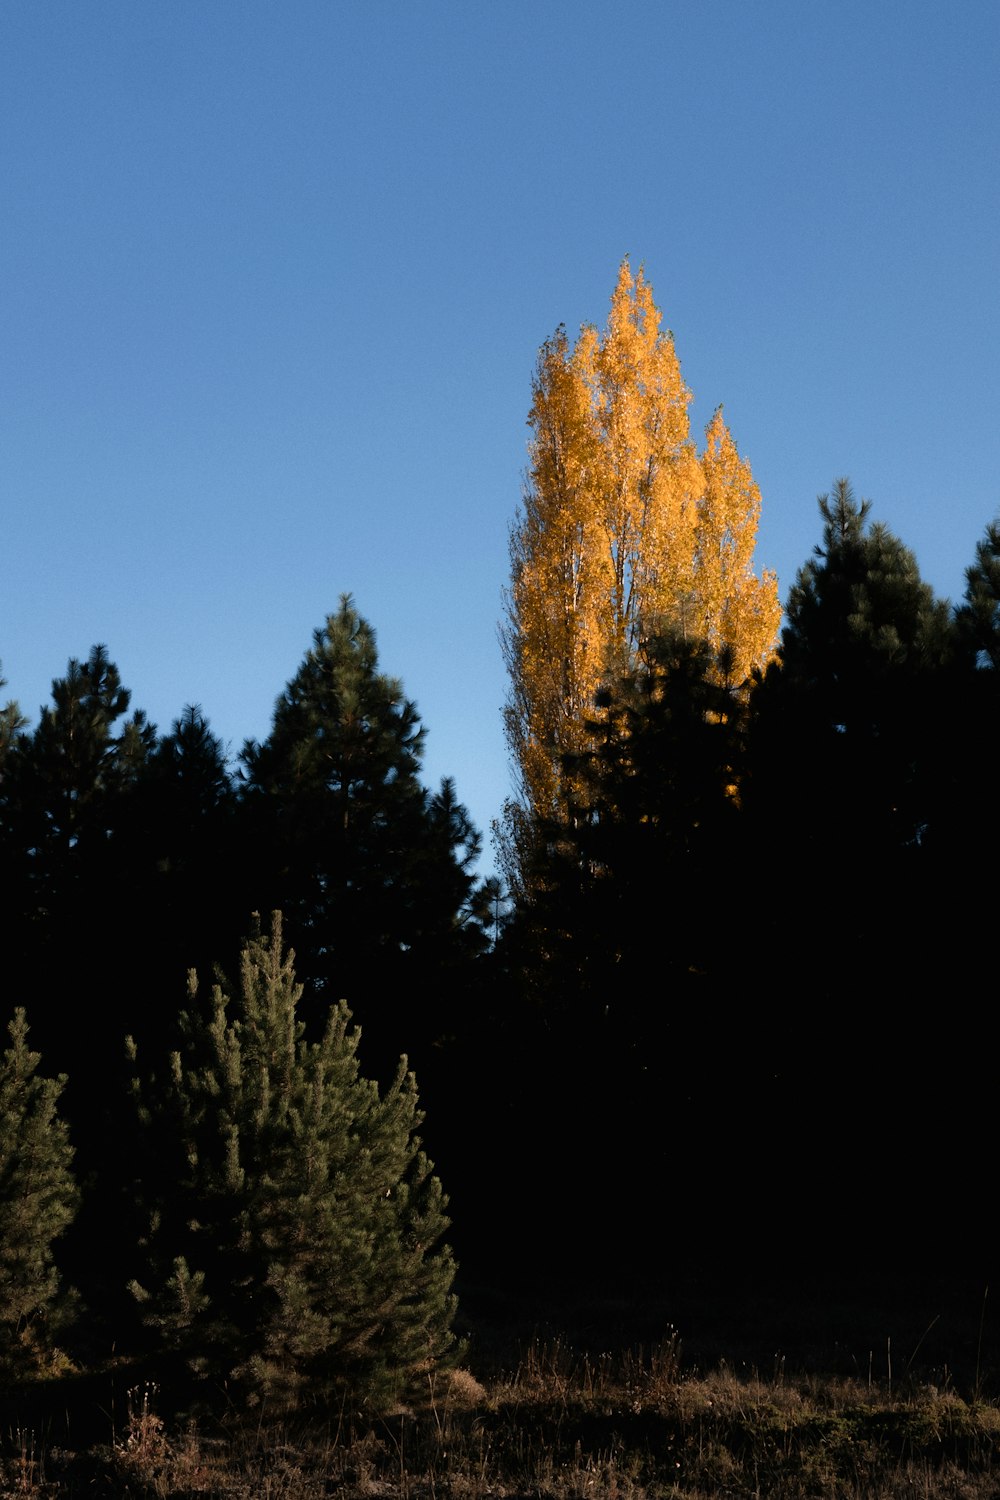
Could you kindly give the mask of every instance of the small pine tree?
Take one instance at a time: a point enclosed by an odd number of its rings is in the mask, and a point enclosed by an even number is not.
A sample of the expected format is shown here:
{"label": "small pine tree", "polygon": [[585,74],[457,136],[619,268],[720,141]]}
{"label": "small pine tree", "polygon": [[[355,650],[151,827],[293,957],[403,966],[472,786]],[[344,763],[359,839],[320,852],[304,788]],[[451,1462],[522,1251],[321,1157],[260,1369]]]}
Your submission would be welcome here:
{"label": "small pine tree", "polygon": [[161,1352],[182,1354],[189,1370],[247,1398],[288,1404],[304,1389],[313,1400],[344,1393],[378,1403],[398,1393],[415,1374],[446,1360],[452,1345],[454,1263],[443,1239],[446,1201],[415,1134],[421,1120],[413,1077],[402,1058],[394,1083],[384,1093],[358,1073],[358,1036],[343,1002],[331,1008],[322,1041],[308,1043],[295,1010],[303,989],[295,980],[293,952],[283,952],[280,914],[275,913],[268,936],[256,930],[242,951],[239,995],[216,984],[208,1007],[199,1004],[196,977],[190,979],[191,1009],[181,1016],[183,1048],[172,1056],[169,1076],[139,1097],[143,1121],[153,1134],[159,1168],[150,1201],[149,1278],[133,1287]]}
{"label": "small pine tree", "polygon": [[0,1062],[0,1377],[16,1380],[39,1372],[51,1358],[51,1333],[64,1306],[59,1274],[53,1262],[53,1243],[69,1227],[77,1207],[77,1192],[71,1170],[73,1153],[66,1124],[57,1115],[57,1104],[66,1080],[36,1077],[40,1056],[28,1049],[26,1012],[19,1007],[8,1027],[11,1043]]}

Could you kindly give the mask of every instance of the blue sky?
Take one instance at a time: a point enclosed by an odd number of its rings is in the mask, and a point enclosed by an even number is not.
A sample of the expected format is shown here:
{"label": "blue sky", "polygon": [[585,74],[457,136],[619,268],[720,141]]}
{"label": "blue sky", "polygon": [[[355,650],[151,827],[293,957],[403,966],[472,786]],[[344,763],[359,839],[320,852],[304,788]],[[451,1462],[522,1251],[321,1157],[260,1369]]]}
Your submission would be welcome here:
{"label": "blue sky", "polygon": [[33,718],[69,658],[105,641],[134,698],[165,731],[187,702],[199,702],[231,750],[267,732],[273,701],[345,590],[377,630],[383,669],[400,676],[428,726],[427,780],[450,774],[481,828],[499,812],[509,781],[499,713],[506,686],[496,638],[510,526],[520,493],[534,355],[558,323],[603,322],[621,258],[644,263],[694,396],[693,427],[699,434],[719,402],[764,494],[757,559],[780,574],[782,597],[820,534],[815,498],[843,473],[913,549],[938,592],[957,598],[978,537],[999,509],[1000,5],[721,0],[632,4],[290,0],[171,0],[171,4],[13,0],[0,10],[0,484],[4,545],[0,648],[8,689]]}

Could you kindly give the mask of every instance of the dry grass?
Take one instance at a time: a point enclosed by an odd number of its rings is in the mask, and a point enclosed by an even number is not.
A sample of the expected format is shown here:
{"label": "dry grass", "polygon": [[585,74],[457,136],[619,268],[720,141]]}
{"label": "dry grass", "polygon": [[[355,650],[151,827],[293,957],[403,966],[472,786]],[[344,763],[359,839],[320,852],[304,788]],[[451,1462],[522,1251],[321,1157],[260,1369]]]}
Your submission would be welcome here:
{"label": "dry grass", "polygon": [[528,1496],[565,1500],[646,1500],[778,1497],[782,1500],[904,1500],[988,1500],[1000,1487],[995,1458],[1000,1432],[1000,1409],[995,1403],[926,1385],[895,1386],[777,1369],[770,1378],[724,1366],[705,1373],[682,1370],[679,1340],[673,1334],[655,1349],[583,1356],[561,1341],[531,1345],[515,1368],[482,1383],[468,1370],[429,1381],[422,1406],[369,1424],[342,1415],[322,1424],[237,1426],[214,1435],[169,1432],[157,1414],[153,1387],[132,1392],[125,1428],[108,1447],[79,1454],[44,1452],[31,1434],[12,1432],[5,1447],[1,1496],[127,1496],[155,1500],[200,1496],[231,1500],[317,1500],[321,1496],[492,1500]]}

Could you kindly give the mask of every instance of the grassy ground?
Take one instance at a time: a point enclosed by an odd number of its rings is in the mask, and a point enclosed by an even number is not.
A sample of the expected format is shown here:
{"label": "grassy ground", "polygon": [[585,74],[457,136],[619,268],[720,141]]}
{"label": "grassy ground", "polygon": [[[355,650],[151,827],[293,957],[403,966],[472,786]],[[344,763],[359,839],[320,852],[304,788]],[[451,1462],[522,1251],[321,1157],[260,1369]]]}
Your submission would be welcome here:
{"label": "grassy ground", "polygon": [[[683,1360],[679,1339],[671,1332],[653,1350],[578,1354],[562,1339],[534,1340],[506,1370],[485,1345],[478,1352],[478,1378],[468,1369],[429,1382],[419,1400],[378,1421],[304,1415],[294,1421],[223,1424],[210,1432],[162,1422],[155,1388],[135,1388],[107,1441],[75,1453],[21,1425],[4,1434],[2,1496],[212,1497],[314,1500],[331,1494],[352,1497],[549,1497],[553,1500],[740,1497],[908,1497],[914,1500],[985,1500],[1000,1493],[1000,1406],[975,1386],[959,1391],[946,1370],[917,1375],[912,1357],[893,1371],[890,1350],[878,1369],[847,1375],[790,1368],[780,1357],[766,1374],[721,1362],[701,1372]],[[469,1361],[477,1366],[476,1340]]]}

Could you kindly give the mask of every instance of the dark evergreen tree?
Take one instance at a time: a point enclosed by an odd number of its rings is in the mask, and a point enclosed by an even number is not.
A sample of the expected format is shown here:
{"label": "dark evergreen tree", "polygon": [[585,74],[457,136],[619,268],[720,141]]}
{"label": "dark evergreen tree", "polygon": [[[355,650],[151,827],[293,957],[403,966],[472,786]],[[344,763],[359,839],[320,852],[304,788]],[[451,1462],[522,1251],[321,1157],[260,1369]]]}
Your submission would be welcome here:
{"label": "dark evergreen tree", "polygon": [[[271,734],[263,744],[248,743],[243,751],[246,859],[254,874],[257,906],[282,907],[300,959],[300,973],[314,991],[331,984],[362,1016],[368,1037],[385,1057],[403,1038],[411,1051],[447,1026],[447,993],[455,991],[454,970],[486,943],[475,912],[477,835],[448,782],[432,797],[418,779],[424,731],[399,682],[379,671],[374,633],[345,595],[338,610],[315,635],[312,649],[276,703]],[[414,995],[421,995],[423,1014],[413,1006]]]}
{"label": "dark evergreen tree", "polygon": [[869,526],[870,501],[856,502],[848,480],[838,480],[833,495],[819,498],[824,524],[823,542],[798,576],[789,594],[778,667],[784,681],[815,695],[825,718],[841,734],[874,736],[897,707],[897,694],[948,662],[953,648],[949,608],[921,578],[915,555],[880,522]]}
{"label": "dark evergreen tree", "polygon": [[28,1049],[25,1010],[18,1009],[8,1027],[11,1043],[0,1061],[0,1380],[13,1383],[51,1367],[55,1355],[54,1338],[68,1303],[54,1261],[54,1244],[71,1223],[77,1206],[77,1193],[71,1167],[73,1155],[66,1125],[56,1112],[65,1078],[49,1079],[36,1075],[41,1057]]}
{"label": "dark evergreen tree", "polygon": [[987,527],[984,537],[977,543],[976,560],[966,571],[967,586],[963,603],[957,608],[956,615],[963,641],[970,649],[978,665],[1000,671],[1000,521],[993,521]]}
{"label": "dark evergreen tree", "polygon": [[189,1369],[220,1391],[281,1403],[305,1392],[314,1401],[342,1394],[379,1403],[448,1358],[451,1347],[453,1261],[441,1239],[447,1226],[444,1197],[415,1136],[421,1120],[414,1081],[402,1058],[392,1085],[383,1092],[358,1072],[358,1040],[343,1003],[331,1008],[321,1041],[309,1044],[296,1011],[303,989],[295,980],[293,953],[283,951],[280,916],[275,915],[270,934],[255,933],[243,949],[238,993],[217,985],[206,1005],[192,976],[189,1010],[181,1018],[182,1046],[159,1081],[137,1089],[154,1171],[137,1188],[150,1206],[149,1265],[136,1290],[160,1353],[182,1355]]}
{"label": "dark evergreen tree", "polygon": [[[931,853],[948,808],[954,765],[956,635],[949,609],[922,579],[913,553],[881,524],[869,525],[869,504],[857,502],[846,479],[821,501],[823,540],[790,591],[779,656],[755,695],[744,806],[748,836],[759,853],[760,885],[748,890],[747,918],[766,953],[773,1022],[769,1041],[781,1118],[810,1121],[813,1177],[825,1184],[823,1194],[794,1208],[804,1236],[824,1235],[832,1259],[847,1252],[853,1225],[864,1223],[871,1253],[884,1255],[906,1214],[921,1213],[920,1240],[928,1255],[941,1254],[944,1233],[925,1199],[929,1182],[951,1170],[941,1158],[941,1122],[954,1107],[959,1082],[957,1033],[941,1023],[940,998],[953,990],[957,944],[940,860]],[[874,1141],[897,1143],[890,1172],[871,1152]],[[919,1018],[923,1004],[935,1018],[930,1026]],[[833,1202],[846,1208],[838,1221]]]}
{"label": "dark evergreen tree", "polygon": [[[0,710],[0,779],[3,775],[5,758],[17,734],[26,726],[27,721],[20,710],[19,704],[14,700],[9,700]],[[0,689],[8,685],[0,669]]]}
{"label": "dark evergreen tree", "polygon": [[[993,894],[989,884],[973,877],[982,861],[982,849],[989,847],[997,826],[993,785],[1000,743],[1000,521],[992,521],[977,545],[975,562],[966,570],[966,591],[955,613],[958,652],[953,678],[953,700],[943,721],[949,726],[949,775],[941,810],[933,828],[930,848],[936,860],[935,883],[944,896],[942,913],[956,931],[971,932],[989,927],[993,920]],[[961,943],[954,946],[953,962],[970,992],[990,982],[989,955],[979,944]]]}
{"label": "dark evergreen tree", "polygon": [[[8,763],[27,722],[15,700],[9,700],[0,711],[0,901],[6,914],[7,957],[8,973],[16,986],[19,979],[17,955],[23,940],[19,928],[18,916],[25,904],[26,851],[18,848],[11,821],[17,801],[11,798]],[[0,673],[0,689],[8,684]]]}
{"label": "dark evergreen tree", "polygon": [[[235,845],[235,796],[222,747],[199,708],[189,706],[148,756],[132,783],[119,792],[100,895],[105,907],[100,929],[113,940],[114,964],[103,979],[96,1028],[109,1039],[89,1070],[88,1082],[101,1081],[72,1100],[75,1120],[84,1127],[78,1135],[80,1166],[87,1169],[81,1214],[69,1243],[77,1282],[96,1321],[95,1336],[123,1340],[136,1308],[123,1291],[131,1271],[130,1224],[138,1234],[129,1184],[148,1167],[134,1130],[125,1088],[122,1038],[128,1031],[146,1055],[162,1055],[176,1039],[176,1023],[191,967],[210,973],[222,954],[237,951],[251,907]],[[123,1230],[109,1239],[101,1231],[111,1221]],[[135,975],[143,974],[141,1005],[136,1003]]]}
{"label": "dark evergreen tree", "polygon": [[200,706],[188,705],[172,727],[171,734],[159,742],[148,764],[144,783],[155,791],[153,802],[158,821],[154,841],[160,846],[155,861],[164,871],[200,862],[199,846],[209,828],[216,839],[220,838],[216,824],[225,822],[232,809],[233,790],[221,741],[212,732]]}
{"label": "dark evergreen tree", "polygon": [[139,710],[115,730],[129,706],[130,696],[104,646],[94,646],[85,664],[71,658],[65,677],[52,682],[53,706],[43,707],[34,734],[18,734],[9,754],[4,789],[8,827],[27,860],[30,909],[34,913],[76,906],[80,884],[93,880],[103,864],[108,840],[112,836],[121,793],[134,781],[155,740],[155,731]]}
{"label": "dark evergreen tree", "polygon": [[188,705],[167,736],[157,744],[124,801],[118,864],[122,881],[119,903],[125,945],[134,949],[139,967],[144,953],[155,951],[161,957],[147,993],[147,1016],[142,1037],[164,1042],[189,968],[211,969],[221,952],[232,951],[239,942],[253,901],[236,848],[236,797],[222,745],[199,707]]}
{"label": "dark evergreen tree", "polygon": [[[508,1003],[497,1050],[509,1046],[511,1054],[495,1065],[499,1076],[519,1075],[523,1082],[501,1114],[493,1142],[498,1162],[513,1148],[522,1163],[519,1185],[547,1261],[611,1280],[662,1262],[662,1194],[649,1184],[670,1182],[672,1223],[681,1212],[708,1233],[716,1188],[705,1183],[703,1156],[677,1150],[680,1121],[697,1119],[701,1143],[721,1141],[738,1088],[749,1087],[745,1038],[752,1012],[736,1000],[746,983],[752,943],[743,924],[743,882],[755,876],[744,868],[738,795],[746,698],[742,685],[729,685],[731,654],[666,632],[643,642],[642,657],[619,678],[607,678],[585,732],[589,747],[566,765],[566,820],[539,827],[527,891],[502,939],[497,961],[507,963],[523,1004]],[[580,1245],[578,1209],[598,1183],[613,1184],[617,1201],[629,1203],[627,1236],[615,1211],[588,1215],[585,1247]],[[682,1252],[676,1235],[669,1250],[674,1265]]]}
{"label": "dark evergreen tree", "polygon": [[43,707],[34,732],[18,731],[9,745],[0,786],[0,852],[8,885],[7,938],[11,979],[22,994],[38,996],[32,1012],[43,1053],[63,1070],[74,1064],[71,1091],[77,1090],[80,1075],[101,1076],[124,1028],[117,1014],[114,979],[103,988],[99,1007],[68,1003],[68,997],[78,992],[81,956],[91,951],[96,932],[114,943],[118,898],[124,884],[120,871],[128,796],[156,739],[141,710],[127,717],[130,696],[104,646],[94,646],[86,662],[71,660],[65,677],[52,682],[53,704]]}
{"label": "dark evergreen tree", "polygon": [[913,864],[908,855],[921,844],[935,806],[940,712],[955,645],[949,608],[921,578],[913,553],[881,524],[868,527],[869,502],[856,503],[848,481],[840,480],[833,495],[819,500],[824,526],[823,541],[790,590],[778,661],[771,667],[756,702],[758,793],[767,784],[768,819],[781,807],[781,829],[805,850],[811,847],[826,867],[878,858]]}
{"label": "dark evergreen tree", "polygon": [[705,892],[715,885],[720,867],[732,865],[735,848],[745,691],[726,685],[728,653],[678,635],[666,634],[645,640],[641,657],[632,669],[605,684],[586,729],[591,748],[572,757],[565,774],[574,787],[565,821],[539,829],[537,863],[531,872],[532,898],[523,902],[513,937],[535,951],[526,966],[548,993],[546,1007],[563,1003],[577,1018],[588,1003],[620,1020],[642,989],[641,978],[653,965],[661,982],[719,963],[726,944],[716,908],[706,909]]}
{"label": "dark evergreen tree", "polygon": [[75,1165],[83,1193],[81,1208],[61,1250],[70,1279],[94,1308],[95,1280],[120,1246],[117,1236],[106,1236],[110,1192],[118,1177],[117,1152],[123,1136],[108,1111],[121,1092],[122,1039],[135,1003],[133,977],[147,961],[146,912],[137,901],[139,878],[130,858],[133,841],[132,798],[156,738],[142,712],[129,713],[130,696],[104,646],[95,646],[85,661],[71,660],[65,676],[52,683],[52,702],[43,708],[34,731],[18,730],[10,742],[0,778],[0,858],[5,886],[5,959],[10,989],[27,1000],[33,1020],[33,1038],[50,1067],[70,1074],[64,1101],[74,1123]]}

